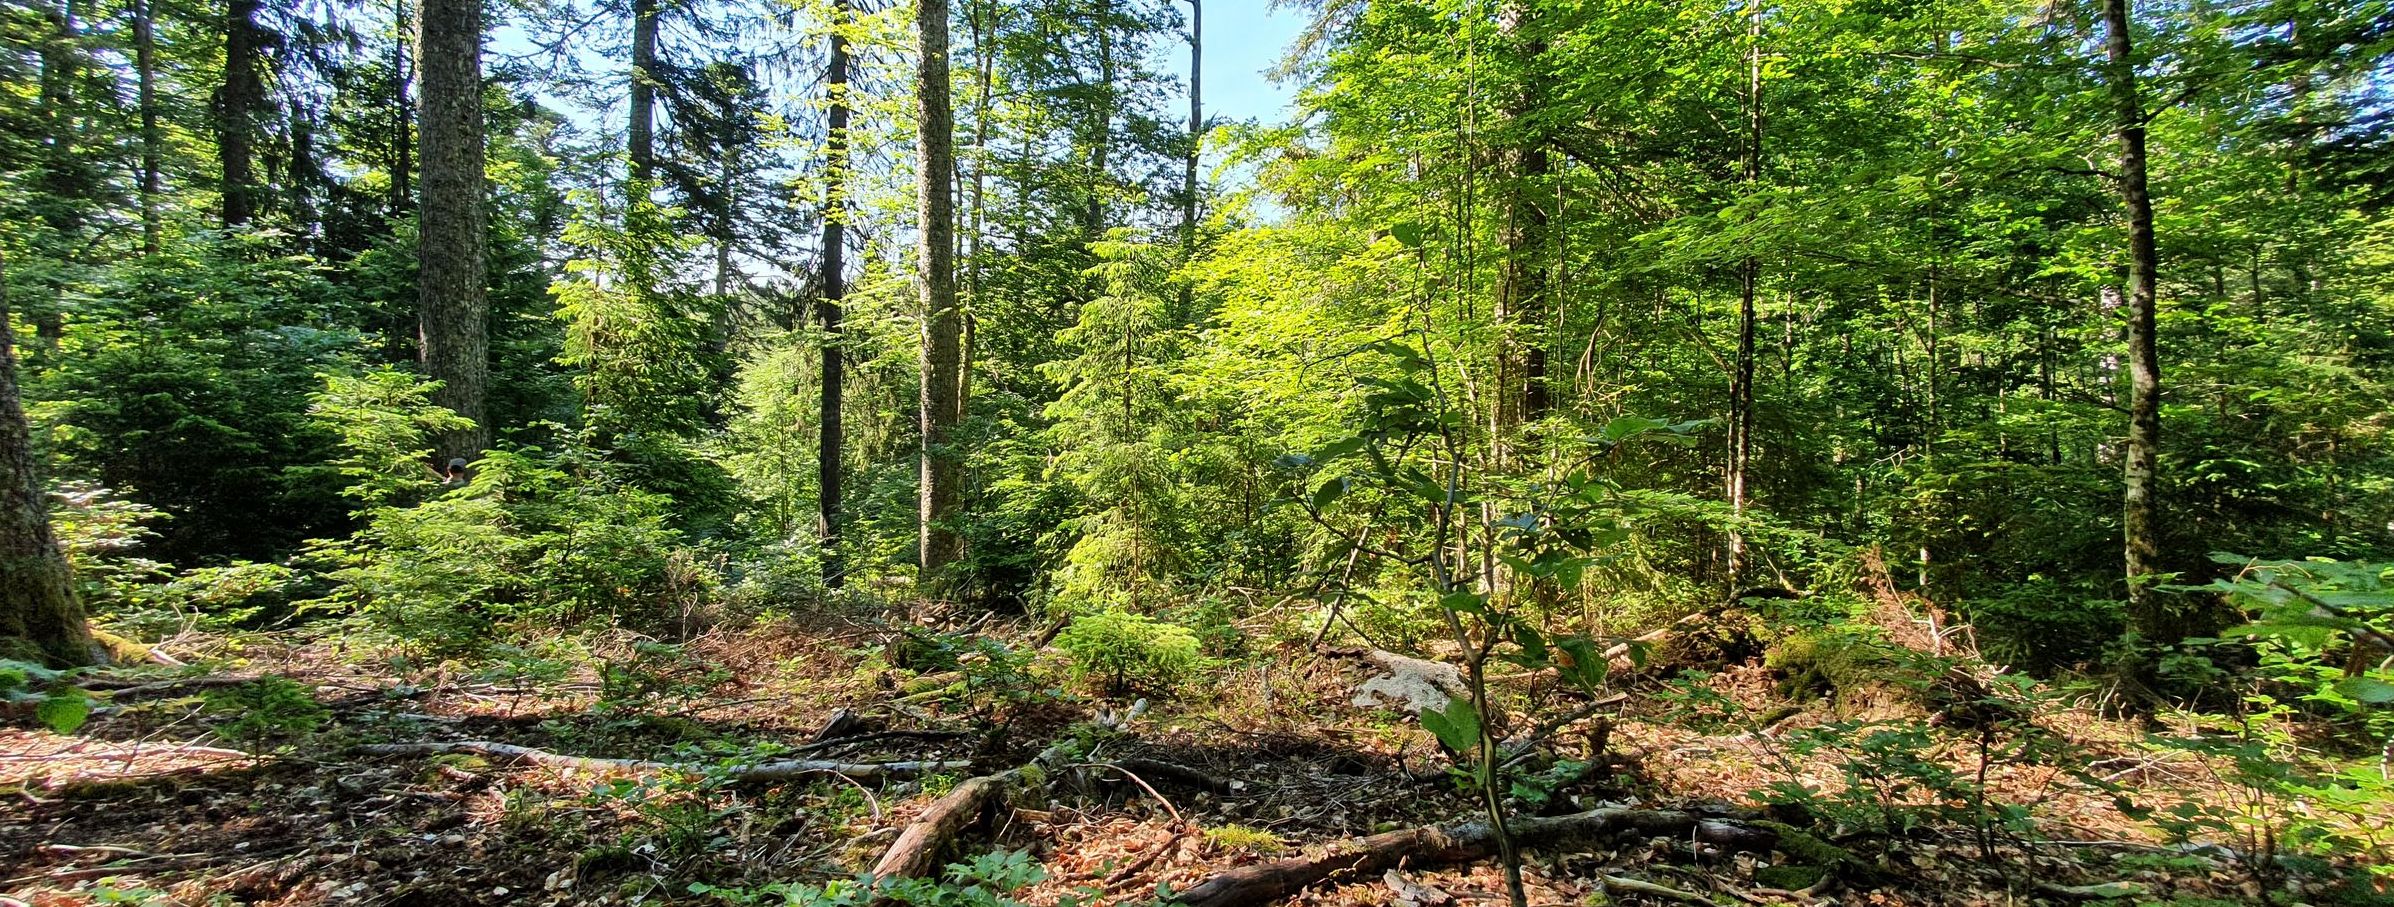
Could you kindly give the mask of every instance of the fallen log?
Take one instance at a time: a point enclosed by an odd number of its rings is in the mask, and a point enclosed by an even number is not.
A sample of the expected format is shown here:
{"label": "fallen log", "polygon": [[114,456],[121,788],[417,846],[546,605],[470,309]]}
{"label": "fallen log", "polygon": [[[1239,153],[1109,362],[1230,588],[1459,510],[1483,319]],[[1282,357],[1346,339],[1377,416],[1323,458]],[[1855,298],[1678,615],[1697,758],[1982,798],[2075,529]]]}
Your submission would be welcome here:
{"label": "fallen log", "polygon": [[[1491,828],[1481,821],[1396,831],[1337,842],[1320,852],[1228,869],[1171,898],[1184,907],[1248,907],[1281,901],[1335,876],[1369,878],[1401,865],[1414,868],[1471,862],[1497,853]],[[1602,808],[1581,813],[1547,818],[1524,817],[1510,820],[1506,827],[1519,847],[1551,847],[1627,836],[1689,838],[1730,849],[1766,853],[1776,844],[1776,835],[1768,830],[1680,811]]]}
{"label": "fallen log", "polygon": [[[938,867],[938,856],[948,843],[979,822],[993,803],[1001,801],[1010,787],[1027,777],[1043,781],[1075,755],[1069,740],[1052,744],[1023,765],[1002,772],[974,777],[961,783],[934,803],[906,827],[876,863],[870,874],[876,878],[919,878],[931,876]],[[1118,730],[1146,710],[1148,703],[1142,698],[1120,715],[1101,715],[1096,723],[1101,729]]]}
{"label": "fallen log", "polygon": [[471,754],[556,767],[603,771],[719,773],[736,782],[785,780],[812,773],[834,773],[858,779],[907,778],[929,773],[957,770],[970,767],[967,761],[905,761],[870,763],[855,763],[826,760],[785,760],[727,767],[702,764],[573,756],[520,746],[487,741],[363,744],[352,749],[360,755],[410,755]]}

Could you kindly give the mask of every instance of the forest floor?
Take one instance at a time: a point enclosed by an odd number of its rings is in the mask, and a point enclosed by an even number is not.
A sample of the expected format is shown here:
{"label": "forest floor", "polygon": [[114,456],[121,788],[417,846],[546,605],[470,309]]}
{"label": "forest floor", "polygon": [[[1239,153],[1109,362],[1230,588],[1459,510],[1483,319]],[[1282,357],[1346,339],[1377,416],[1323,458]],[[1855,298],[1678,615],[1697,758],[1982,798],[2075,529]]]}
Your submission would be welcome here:
{"label": "forest floor", "polygon": [[[868,621],[714,631],[669,650],[624,635],[518,651],[481,669],[426,666],[345,645],[342,638],[184,640],[209,669],[115,669],[92,678],[102,708],[72,737],[21,727],[0,729],[0,906],[108,903],[314,905],[784,903],[772,885],[853,879],[961,778],[1021,765],[1064,736],[1084,739],[1068,765],[1041,774],[948,852],[955,859],[997,848],[1023,851],[1044,868],[1043,879],[1013,894],[1022,904],[1133,903],[1191,889],[1221,871],[1315,853],[1350,838],[1476,818],[1477,801],[1449,775],[1450,759],[1408,714],[1352,702],[1367,665],[1293,643],[1236,660],[1191,693],[1158,702],[1111,732],[1088,730],[1092,717],[1123,718],[1123,705],[1070,694],[983,689],[890,666],[887,629]],[[1984,770],[1988,803],[2016,806],[2022,823],[1985,837],[1932,794],[1893,792],[1880,803],[1901,819],[1868,834],[1824,834],[1856,862],[1814,877],[1772,870],[1800,853],[1723,853],[1686,839],[1619,837],[1532,849],[1524,870],[1530,903],[1897,904],[2074,903],[2121,895],[2144,903],[2258,902],[2357,902],[2367,891],[2323,896],[2325,881],[2280,872],[2258,881],[2237,850],[2175,846],[2113,805],[2118,791],[2080,780],[2095,771],[2152,804],[2235,802],[2238,790],[2202,759],[2146,747],[2143,726],[2072,708],[2029,718],[2071,746],[2061,758],[1997,757]],[[1713,673],[1711,707],[1773,718],[1767,731],[1692,716],[1687,693],[1635,681],[1601,732],[1556,734],[1560,752],[1594,764],[1530,762],[1551,784],[1523,793],[1523,814],[1563,815],[1608,805],[1691,811],[1735,821],[1790,817],[1758,808],[1772,784],[1793,781],[1828,790],[1855,779],[1853,751],[1789,752],[1792,728],[1832,720],[1827,705],[1786,702],[1758,662]],[[1504,903],[1504,881],[1492,860],[1453,865],[1427,851],[1389,871],[1338,874],[1296,896],[1303,903],[1436,907]],[[769,751],[852,764],[921,759],[970,762],[910,780],[878,780],[824,771],[761,781],[728,770]],[[365,744],[488,740],[561,754],[670,761],[690,770],[560,764],[473,753],[369,754]],[[1978,734],[1929,730],[1928,768],[1976,778]],[[1571,704],[1532,680],[1511,682],[1511,695],[1567,712]],[[1027,645],[1040,628],[998,624],[978,633]]]}

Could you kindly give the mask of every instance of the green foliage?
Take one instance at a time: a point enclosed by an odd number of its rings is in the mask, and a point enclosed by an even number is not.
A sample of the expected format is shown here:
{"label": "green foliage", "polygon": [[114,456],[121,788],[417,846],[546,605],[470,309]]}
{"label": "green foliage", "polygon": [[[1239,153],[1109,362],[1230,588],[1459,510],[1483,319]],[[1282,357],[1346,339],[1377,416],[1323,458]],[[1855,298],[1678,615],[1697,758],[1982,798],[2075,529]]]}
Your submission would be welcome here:
{"label": "green foliage", "polygon": [[1193,684],[1205,663],[1196,634],[1181,626],[1121,611],[1105,610],[1079,616],[1056,638],[1056,646],[1067,655],[1071,677],[1109,695],[1173,694]]}
{"label": "green foliage", "polygon": [[500,625],[512,621],[566,624],[601,618],[636,628],[684,631],[713,598],[710,580],[693,568],[694,557],[667,523],[671,499],[618,482],[590,452],[576,446],[558,455],[532,450],[494,450],[477,464],[470,484],[409,507],[376,507],[353,541],[324,545],[311,554],[335,588],[316,607],[361,608],[405,645],[437,654],[461,654],[480,650]]}
{"label": "green foliage", "polygon": [[315,698],[310,688],[282,677],[267,676],[250,683],[210,691],[205,699],[204,712],[215,720],[210,730],[224,741],[245,745],[289,744],[313,734],[326,723],[330,714]]}
{"label": "green foliage", "polygon": [[72,734],[84,724],[93,708],[91,696],[71,682],[75,672],[48,668],[38,663],[0,658],[0,702],[13,708],[30,707],[36,719],[55,733]]}
{"label": "green foliage", "polygon": [[431,437],[472,426],[469,421],[429,402],[438,385],[395,370],[385,369],[357,375],[328,375],[308,409],[310,417],[337,434],[342,455],[332,462],[341,474],[354,482],[342,492],[363,508],[410,502],[425,496],[440,484],[440,475],[432,468]]}
{"label": "green foliage", "polygon": [[[1023,907],[1012,895],[1046,878],[1046,870],[1025,851],[996,850],[966,861],[947,865],[938,879],[877,878],[866,876],[819,885],[779,883],[758,888],[725,888],[695,882],[689,889],[694,894],[709,895],[735,907],[766,907],[773,904],[789,907],[857,907],[883,900],[913,907]],[[1078,907],[1090,898],[1077,892],[1060,900],[1061,907]]]}

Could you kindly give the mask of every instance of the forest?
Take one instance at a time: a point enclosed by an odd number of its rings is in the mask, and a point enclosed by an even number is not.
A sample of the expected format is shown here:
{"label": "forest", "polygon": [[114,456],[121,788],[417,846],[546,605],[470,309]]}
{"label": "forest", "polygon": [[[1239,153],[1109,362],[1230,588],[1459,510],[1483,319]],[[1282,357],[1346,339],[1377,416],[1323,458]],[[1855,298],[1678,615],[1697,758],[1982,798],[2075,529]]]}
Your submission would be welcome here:
{"label": "forest", "polygon": [[1856,905],[2394,905],[2394,0],[0,0],[0,906],[545,904],[840,907]]}

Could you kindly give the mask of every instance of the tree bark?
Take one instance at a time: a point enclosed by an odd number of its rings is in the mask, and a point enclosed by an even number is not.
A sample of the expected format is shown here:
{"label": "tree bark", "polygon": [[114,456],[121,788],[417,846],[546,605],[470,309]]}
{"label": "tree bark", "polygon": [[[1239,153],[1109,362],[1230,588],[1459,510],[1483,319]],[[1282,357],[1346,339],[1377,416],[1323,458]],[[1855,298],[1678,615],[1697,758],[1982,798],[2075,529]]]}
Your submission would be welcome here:
{"label": "tree bark", "polygon": [[2104,0],[2103,14],[2106,25],[2107,80],[2117,122],[2121,155],[2119,184],[2127,214],[2129,266],[2126,305],[2129,384],[2129,421],[2125,452],[2123,508],[2124,565],[2128,588],[2128,614],[2132,627],[2149,640],[2172,643],[2185,633],[2181,618],[2153,586],[2153,577],[2162,571],[2154,490],[2160,435],[2160,379],[2156,338],[2157,254],[2147,173],[2145,117],[2139,96],[2132,41],[2130,0]]}
{"label": "tree bark", "polygon": [[1190,0],[1189,43],[1190,47],[1188,144],[1185,153],[1181,205],[1183,258],[1193,255],[1196,238],[1199,196],[1198,172],[1204,129],[1202,97],[1202,0]]}
{"label": "tree bark", "polygon": [[256,217],[261,193],[256,181],[254,157],[258,126],[268,103],[263,71],[266,37],[257,20],[262,0],[229,0],[225,19],[224,76],[212,109],[221,171],[221,218],[226,228],[242,228]]}
{"label": "tree bark", "polygon": [[36,656],[57,667],[83,665],[94,661],[92,641],[72,580],[71,570],[56,541],[48,514],[47,499],[17,383],[17,362],[4,276],[5,262],[0,260],[0,640],[10,640],[0,657]]}
{"label": "tree bark", "polygon": [[411,159],[414,142],[410,115],[413,105],[409,96],[410,72],[409,39],[413,33],[409,12],[413,6],[412,0],[393,0],[392,9],[396,26],[391,60],[393,81],[390,192],[387,204],[392,216],[396,217],[413,208],[412,172],[415,166]]}
{"label": "tree bark", "polygon": [[943,595],[952,587],[951,567],[962,558],[964,542],[954,523],[960,506],[960,452],[952,448],[961,408],[962,331],[954,275],[953,125],[949,78],[948,0],[919,0],[915,23],[920,47],[917,74],[919,239],[917,253],[918,289],[922,306],[920,418],[919,583],[926,595]]}
{"label": "tree bark", "polygon": [[491,440],[485,407],[488,372],[484,188],[484,145],[480,56],[484,34],[482,0],[423,0],[420,17],[419,126],[422,192],[418,251],[421,360],[426,375],[443,383],[432,400],[474,423],[474,427],[438,437],[436,453],[441,459],[477,457]]}
{"label": "tree bark", "polygon": [[[1732,522],[1727,533],[1726,570],[1729,588],[1738,588],[1745,571],[1747,558],[1745,533],[1737,521],[1744,517],[1748,504],[1749,469],[1752,447],[1754,392],[1756,305],[1758,262],[1750,252],[1739,261],[1740,291],[1737,327],[1738,337],[1732,378],[1729,450],[1725,479],[1725,495],[1730,506]],[[1743,178],[1749,193],[1758,187],[1762,156],[1763,124],[1761,89],[1760,35],[1762,6],[1759,0],[1750,0],[1748,15],[1748,67],[1745,106],[1747,128]]]}
{"label": "tree bark", "polygon": [[1097,113],[1089,159],[1088,186],[1082,225],[1089,241],[1099,239],[1106,228],[1104,199],[1111,149],[1111,129],[1117,106],[1115,95],[1117,74],[1114,47],[1114,6],[1112,0],[1096,0],[1093,15],[1093,28],[1098,45],[1096,62],[1099,68],[1099,83],[1097,87]]}
{"label": "tree bark", "polygon": [[654,143],[656,48],[658,37],[657,0],[632,0],[632,36],[627,151],[631,179],[644,184],[652,179],[655,158]]}
{"label": "tree bark", "polygon": [[840,588],[845,572],[840,553],[844,440],[844,361],[840,334],[844,312],[844,254],[849,160],[850,56],[844,30],[850,25],[851,0],[834,0],[825,89],[830,102],[826,127],[825,196],[821,242],[817,315],[825,336],[821,348],[818,467],[818,525],[822,578],[827,587]]}
{"label": "tree bark", "polygon": [[159,120],[156,87],[157,64],[154,15],[151,0],[132,0],[130,11],[135,43],[136,95],[140,129],[140,147],[138,187],[143,233],[143,255],[154,256],[162,250],[162,226],[160,210],[163,137]]}
{"label": "tree bark", "polygon": [[[1521,132],[1505,152],[1505,214],[1498,239],[1505,249],[1498,277],[1494,317],[1498,332],[1496,358],[1497,391],[1491,426],[1491,447],[1500,466],[1513,463],[1523,426],[1542,417],[1547,407],[1546,352],[1540,337],[1549,303],[1545,254],[1551,245],[1548,235],[1549,214],[1542,203],[1552,169],[1547,137],[1529,131],[1525,124],[1541,103],[1535,74],[1526,76],[1509,105],[1508,117]],[[1517,51],[1532,70],[1548,47],[1537,31],[1529,4],[1508,8],[1504,26],[1517,44]]]}

